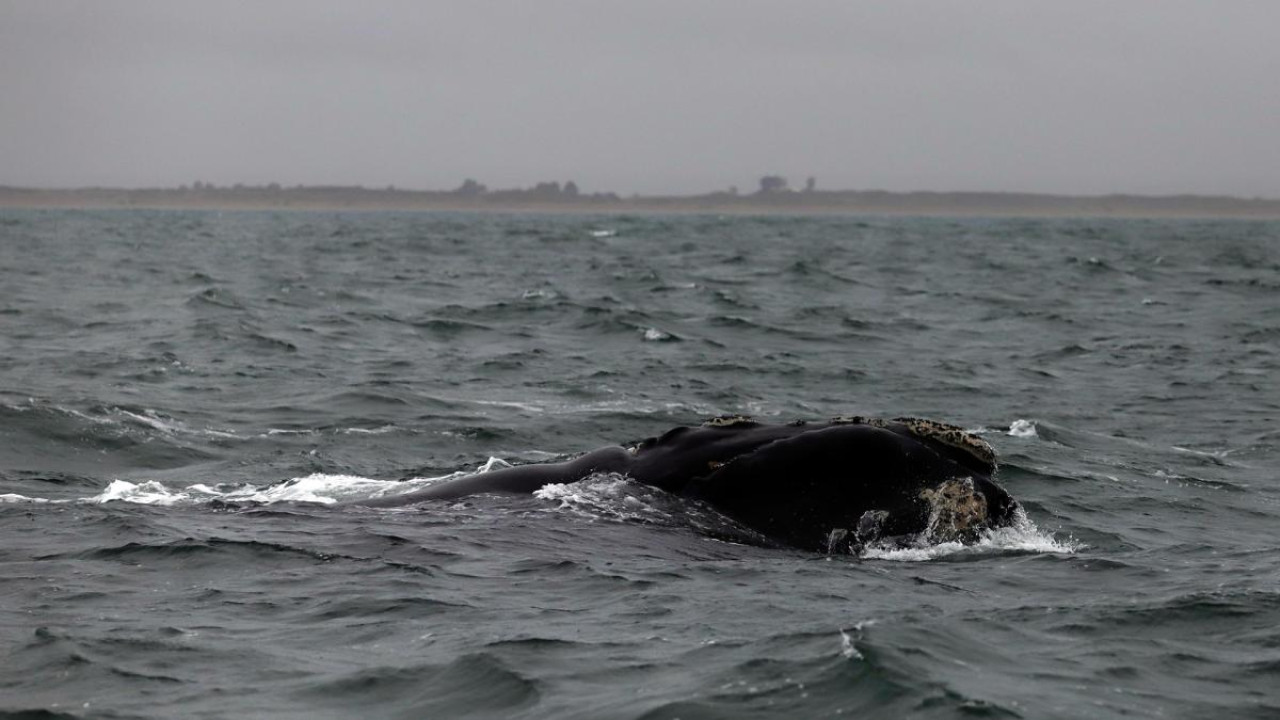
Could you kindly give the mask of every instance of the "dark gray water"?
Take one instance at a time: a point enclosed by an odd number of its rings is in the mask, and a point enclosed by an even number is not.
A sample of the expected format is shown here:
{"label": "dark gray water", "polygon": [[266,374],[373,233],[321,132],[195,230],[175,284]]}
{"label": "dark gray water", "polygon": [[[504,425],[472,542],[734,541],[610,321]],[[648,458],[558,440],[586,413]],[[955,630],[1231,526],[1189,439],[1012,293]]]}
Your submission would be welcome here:
{"label": "dark gray water", "polygon": [[[335,717],[719,718],[775,717],[1276,718],[1280,710],[1280,224],[1251,222],[520,216],[3,211],[0,226],[0,717]],[[341,509],[322,503],[405,490],[490,461],[534,462],[640,438],[724,412],[777,421],[847,414],[929,416],[981,431],[1001,454],[1000,482],[1025,506],[1030,523],[978,543],[827,557],[732,542],[729,522],[612,475],[549,489],[536,497],[484,497],[412,510]]]}

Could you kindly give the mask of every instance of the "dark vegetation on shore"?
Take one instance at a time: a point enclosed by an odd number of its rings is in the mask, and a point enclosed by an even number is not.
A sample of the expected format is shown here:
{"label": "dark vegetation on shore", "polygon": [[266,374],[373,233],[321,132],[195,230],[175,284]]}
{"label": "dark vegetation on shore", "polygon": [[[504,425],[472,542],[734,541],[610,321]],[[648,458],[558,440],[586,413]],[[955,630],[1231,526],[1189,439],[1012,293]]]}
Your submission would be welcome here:
{"label": "dark vegetation on shore", "polygon": [[283,186],[279,184],[218,186],[201,182],[174,188],[108,188],[42,189],[0,186],[0,207],[62,208],[289,209],[532,211],[601,213],[632,212],[797,213],[1163,217],[1167,216],[1280,218],[1280,199],[1193,195],[1124,195],[1071,196],[1002,192],[893,192],[877,190],[819,190],[811,177],[802,190],[791,190],[783,177],[772,175],[761,178],[759,190],[740,194],[737,189],[692,195],[622,197],[612,192],[583,193],[575,182],[543,182],[529,188],[492,190],[472,179],[452,190],[438,191],[352,186]]}

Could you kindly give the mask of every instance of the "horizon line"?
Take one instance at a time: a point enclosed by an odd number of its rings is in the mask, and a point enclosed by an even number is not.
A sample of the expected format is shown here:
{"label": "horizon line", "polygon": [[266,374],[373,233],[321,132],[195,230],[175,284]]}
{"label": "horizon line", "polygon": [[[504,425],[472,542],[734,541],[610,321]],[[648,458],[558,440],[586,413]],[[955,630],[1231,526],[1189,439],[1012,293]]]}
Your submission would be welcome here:
{"label": "horizon line", "polygon": [[[259,184],[237,183],[220,185],[202,181],[172,185],[131,186],[113,185],[44,186],[0,183],[0,191],[53,193],[101,191],[122,192],[286,192],[304,190],[316,190],[461,196],[479,199],[487,195],[549,193],[564,199],[614,198],[620,201],[635,200],[719,198],[753,198],[828,195],[876,195],[921,196],[936,195],[959,196],[1014,196],[1080,200],[1125,198],[1144,199],[1204,199],[1252,202],[1280,202],[1280,196],[1252,195],[1187,191],[1159,192],[1110,191],[1106,192],[1053,192],[1029,190],[934,190],[930,189],[892,190],[880,188],[827,188],[807,187],[798,189],[787,187],[743,191],[735,187],[697,192],[648,194],[636,192],[624,194],[608,190],[587,191],[579,189],[575,181],[538,181],[535,185],[495,188],[467,179],[460,186],[450,189],[411,188],[393,184],[379,185],[323,183],[316,184],[267,182]],[[572,184],[574,191],[564,192]],[[468,183],[478,186],[468,190]]]}

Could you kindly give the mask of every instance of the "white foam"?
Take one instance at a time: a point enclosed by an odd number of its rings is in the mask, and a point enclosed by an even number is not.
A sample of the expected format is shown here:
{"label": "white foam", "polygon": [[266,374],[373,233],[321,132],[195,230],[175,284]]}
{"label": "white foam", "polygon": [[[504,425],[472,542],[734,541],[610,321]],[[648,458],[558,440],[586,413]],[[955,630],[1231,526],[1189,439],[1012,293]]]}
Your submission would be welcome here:
{"label": "white foam", "polygon": [[1008,431],[1008,436],[1023,438],[1029,438],[1038,437],[1036,424],[1032,421],[1024,419],[1017,419],[1012,422]]}
{"label": "white foam", "polygon": [[[98,504],[117,502],[162,506],[207,504],[214,501],[270,504],[280,502],[309,502],[329,505],[344,501],[392,496],[414,491],[432,484],[473,474],[469,472],[457,472],[442,476],[414,478],[402,481],[381,480],[352,475],[317,473],[267,485],[240,484],[212,485],[200,483],[181,486],[153,480],[136,483],[121,479],[114,480],[100,493],[74,502]],[[511,465],[501,459],[492,457],[475,472],[482,473]],[[51,502],[45,499],[15,496],[0,496],[3,502]]]}
{"label": "white foam", "polygon": [[92,416],[74,409],[55,405],[49,407],[55,411],[60,412],[85,421],[100,425],[107,424],[112,424],[116,422],[109,418],[98,417]]}
{"label": "white foam", "polygon": [[622,496],[630,483],[624,476],[616,474],[598,474],[582,480],[568,483],[554,483],[548,484],[534,491],[534,496],[540,499],[552,501],[559,501],[563,504],[589,502],[601,499],[616,499]]}
{"label": "white foam", "polygon": [[384,495],[401,488],[421,487],[422,483],[385,481],[347,475],[334,475],[318,473],[266,486],[257,486],[249,484],[232,486],[212,486],[204,484],[171,487],[160,481],[131,482],[126,480],[113,480],[101,494],[79,500],[80,502],[100,504],[119,501],[135,504],[165,506],[206,504],[215,500],[235,502],[254,502],[268,504],[278,502],[311,502],[331,505],[341,500]]}
{"label": "white foam", "polygon": [[380,427],[371,429],[354,427],[342,429],[338,431],[343,434],[359,434],[378,435],[393,432],[399,429],[394,425],[386,425]]}
{"label": "white foam", "polygon": [[138,413],[118,408],[114,412],[130,421],[153,429],[166,435],[196,435],[229,439],[240,439],[237,435],[232,432],[207,428],[203,429],[194,429],[177,419],[162,417],[153,411],[144,409],[142,413]]}
{"label": "white foam", "polygon": [[854,644],[853,639],[842,629],[840,629],[841,645],[841,655],[847,659],[856,660],[863,660],[863,656]]}
{"label": "white foam", "polygon": [[633,482],[625,476],[615,473],[601,473],[570,483],[555,483],[546,485],[533,492],[536,498],[559,503],[558,509],[570,511],[586,517],[599,518],[603,517],[650,522],[660,522],[670,520],[670,515],[658,507],[662,492]]}
{"label": "white foam", "polygon": [[841,647],[841,656],[851,660],[863,660],[864,657],[855,645],[855,640],[862,640],[865,628],[875,625],[879,622],[873,618],[855,623],[850,629],[839,628]]}
{"label": "white foam", "polygon": [[[512,464],[500,458],[491,456],[487,460],[476,472],[476,474],[488,472],[499,469],[512,467]],[[458,472],[446,477],[456,477],[471,474],[466,472]]]}
{"label": "white foam", "polygon": [[104,491],[96,496],[83,499],[87,503],[103,503],[120,500],[137,504],[156,505],[169,505],[176,504],[180,499],[179,494],[172,492],[161,483],[156,481],[149,481],[137,484],[118,479],[112,481]]}
{"label": "white foam", "polygon": [[599,229],[590,231],[590,235],[595,238],[607,238],[617,236],[617,231],[610,229]]}
{"label": "white foam", "polygon": [[536,405],[521,402],[511,401],[483,400],[472,400],[476,404],[481,405],[513,408],[527,412],[540,414],[546,412],[543,408]]}
{"label": "white foam", "polygon": [[137,423],[147,426],[164,433],[169,434],[174,434],[184,429],[181,424],[176,421],[166,421],[150,414],[145,414],[135,413],[127,410],[119,409],[118,414]]}
{"label": "white foam", "polygon": [[649,341],[664,341],[672,339],[671,335],[656,328],[648,328],[644,330],[643,335],[644,340]]}
{"label": "white foam", "polygon": [[932,560],[960,553],[1023,552],[1034,553],[1074,554],[1088,546],[1073,539],[1062,541],[1055,538],[1052,533],[1042,531],[1019,509],[1014,523],[1010,526],[988,531],[974,544],[951,542],[904,548],[870,545],[861,554],[861,558],[905,562],[915,562]]}
{"label": "white foam", "polygon": [[1176,451],[1204,457],[1211,457],[1221,459],[1226,457],[1230,454],[1230,450],[1204,451],[1175,445],[1170,448]]}
{"label": "white foam", "polygon": [[34,498],[12,493],[0,494],[0,504],[6,504],[29,503],[40,504],[54,502],[45,498]]}

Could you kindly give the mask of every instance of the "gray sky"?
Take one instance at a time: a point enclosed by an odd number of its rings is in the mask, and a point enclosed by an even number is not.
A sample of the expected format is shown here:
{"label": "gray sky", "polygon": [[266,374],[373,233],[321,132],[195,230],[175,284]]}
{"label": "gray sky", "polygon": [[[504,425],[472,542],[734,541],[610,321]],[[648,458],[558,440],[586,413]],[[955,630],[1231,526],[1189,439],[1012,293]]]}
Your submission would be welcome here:
{"label": "gray sky", "polygon": [[170,186],[202,180],[218,183],[353,184],[448,190],[470,176],[495,188],[573,179],[586,191],[690,193],[737,187],[751,191],[766,172],[786,175],[796,187],[812,174],[824,189],[989,190],[1071,193],[1201,193],[1280,197],[1280,0],[978,0],[958,1],[551,0],[496,2],[270,0],[249,2],[0,0],[0,184],[54,187],[90,185]]}

